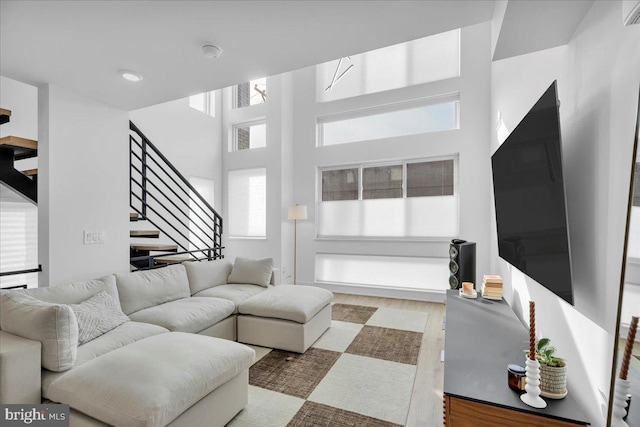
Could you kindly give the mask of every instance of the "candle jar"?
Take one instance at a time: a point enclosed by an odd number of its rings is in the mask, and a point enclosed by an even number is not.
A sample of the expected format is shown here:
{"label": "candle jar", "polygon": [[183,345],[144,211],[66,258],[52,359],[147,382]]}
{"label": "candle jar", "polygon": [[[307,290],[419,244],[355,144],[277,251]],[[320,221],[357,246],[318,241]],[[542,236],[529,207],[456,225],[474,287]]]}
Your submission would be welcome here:
{"label": "candle jar", "polygon": [[520,394],[525,393],[526,379],[526,371],[524,367],[514,364],[508,364],[508,386],[514,391]]}
{"label": "candle jar", "polygon": [[474,286],[473,282],[463,282],[462,285],[463,293],[467,295],[469,295],[473,294],[473,290]]}

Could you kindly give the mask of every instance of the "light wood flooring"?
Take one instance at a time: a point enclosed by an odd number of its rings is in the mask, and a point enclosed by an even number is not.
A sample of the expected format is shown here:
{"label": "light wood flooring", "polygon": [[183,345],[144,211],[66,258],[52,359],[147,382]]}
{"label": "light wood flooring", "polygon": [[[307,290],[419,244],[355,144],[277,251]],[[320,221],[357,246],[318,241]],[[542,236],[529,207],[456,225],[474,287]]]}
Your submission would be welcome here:
{"label": "light wood flooring", "polygon": [[420,311],[429,313],[423,337],[417,368],[417,372],[406,427],[442,427],[443,405],[442,395],[444,366],[441,362],[441,353],[444,349],[444,333],[442,326],[445,310],[444,304],[418,301],[384,298],[335,293],[334,302],[339,303]]}

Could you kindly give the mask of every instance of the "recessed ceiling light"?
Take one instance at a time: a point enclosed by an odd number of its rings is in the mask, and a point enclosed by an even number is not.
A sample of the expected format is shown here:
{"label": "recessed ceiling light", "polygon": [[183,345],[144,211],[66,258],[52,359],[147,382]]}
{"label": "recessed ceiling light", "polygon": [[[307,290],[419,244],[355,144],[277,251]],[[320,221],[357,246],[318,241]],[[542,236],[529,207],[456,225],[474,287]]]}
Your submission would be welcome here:
{"label": "recessed ceiling light", "polygon": [[140,81],[144,78],[141,74],[128,70],[121,70],[120,73],[124,79],[128,80],[129,81],[136,82]]}
{"label": "recessed ceiling light", "polygon": [[217,59],[223,52],[222,48],[213,44],[209,43],[202,45],[202,51],[205,57],[208,58]]}

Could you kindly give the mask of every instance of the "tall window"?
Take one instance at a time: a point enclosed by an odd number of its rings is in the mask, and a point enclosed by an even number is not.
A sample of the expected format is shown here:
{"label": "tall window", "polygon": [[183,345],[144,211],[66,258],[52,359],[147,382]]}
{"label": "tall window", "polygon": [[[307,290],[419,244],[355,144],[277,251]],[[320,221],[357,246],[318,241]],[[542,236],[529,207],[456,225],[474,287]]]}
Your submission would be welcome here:
{"label": "tall window", "polygon": [[266,168],[256,168],[252,169],[231,170],[228,174],[228,213],[229,233],[230,237],[253,238],[266,238]]}
{"label": "tall window", "polygon": [[458,119],[459,93],[435,99],[423,99],[332,115],[317,118],[317,146],[323,146],[341,144],[353,142],[412,135],[433,132],[459,129]]}
{"label": "tall window", "polygon": [[266,147],[266,122],[262,120],[254,122],[239,124],[233,126],[233,141],[231,151],[237,151],[257,148]]}
{"label": "tall window", "polygon": [[210,116],[215,118],[215,91],[211,91],[195,95],[189,97],[189,105],[190,107]]}
{"label": "tall window", "polygon": [[445,158],[412,160],[382,164],[369,164],[321,169],[318,217],[318,237],[441,238],[458,236],[458,201],[456,183],[457,156]]}
{"label": "tall window", "polygon": [[259,104],[266,103],[267,95],[266,78],[260,78],[234,86],[234,108],[241,108]]}

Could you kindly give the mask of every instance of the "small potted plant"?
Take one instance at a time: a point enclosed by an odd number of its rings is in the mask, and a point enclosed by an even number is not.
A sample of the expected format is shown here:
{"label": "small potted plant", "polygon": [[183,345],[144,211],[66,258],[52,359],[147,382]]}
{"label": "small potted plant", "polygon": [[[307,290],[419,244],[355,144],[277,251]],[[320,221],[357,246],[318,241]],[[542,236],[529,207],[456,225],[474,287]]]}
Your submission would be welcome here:
{"label": "small potted plant", "polygon": [[567,377],[567,367],[565,361],[561,358],[554,355],[556,349],[550,345],[550,338],[541,338],[538,342],[536,348],[536,358],[540,365],[540,381],[541,395],[550,398],[563,398],[567,393],[566,385]]}

